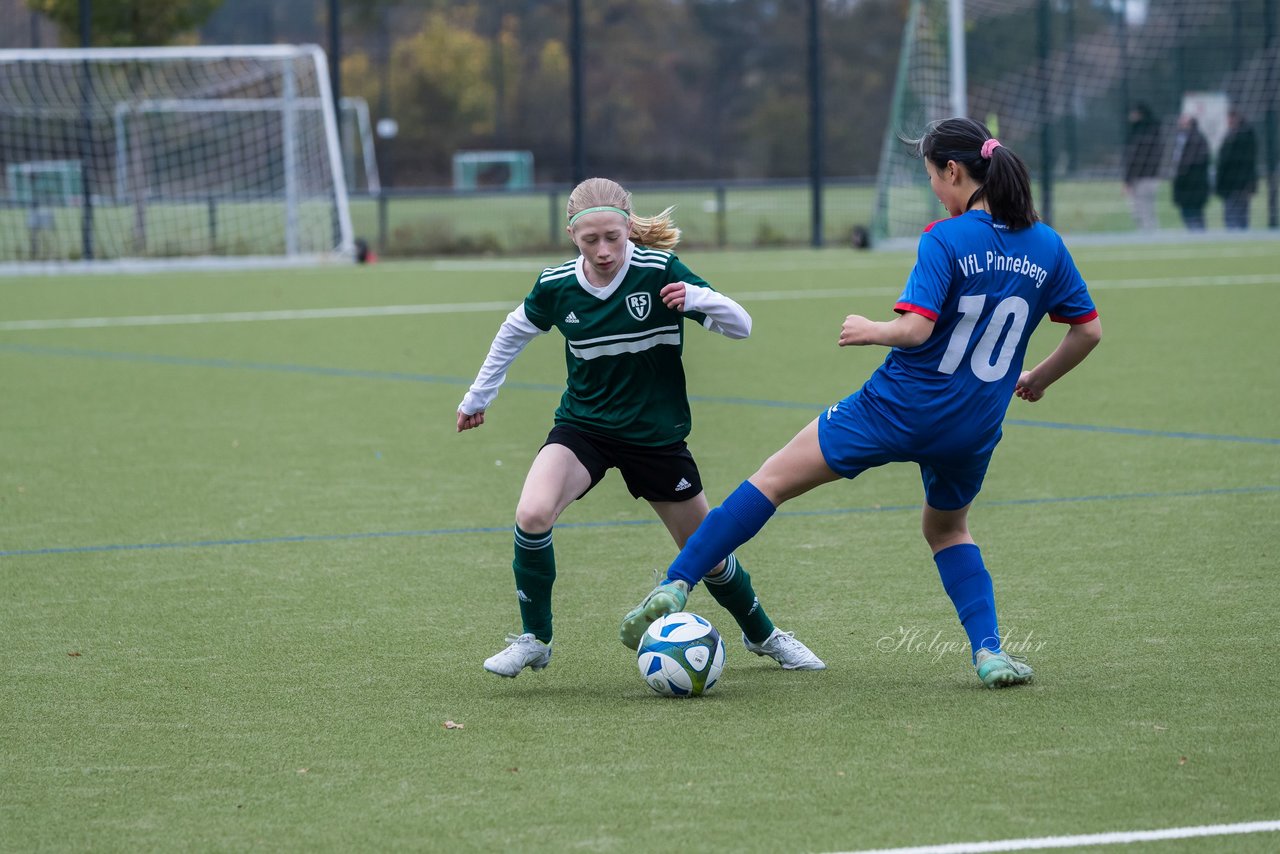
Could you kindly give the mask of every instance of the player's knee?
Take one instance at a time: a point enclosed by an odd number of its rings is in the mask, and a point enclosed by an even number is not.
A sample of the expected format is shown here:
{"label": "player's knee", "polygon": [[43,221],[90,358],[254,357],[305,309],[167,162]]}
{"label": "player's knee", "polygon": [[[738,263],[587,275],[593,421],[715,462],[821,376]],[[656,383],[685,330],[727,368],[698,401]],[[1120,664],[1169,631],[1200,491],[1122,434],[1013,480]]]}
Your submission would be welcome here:
{"label": "player's knee", "polygon": [[958,543],[971,541],[966,519],[939,515],[926,513],[921,526],[923,537],[934,552]]}
{"label": "player's knee", "polygon": [[522,530],[529,533],[539,533],[551,530],[556,520],[556,514],[553,507],[521,503],[516,509],[516,525]]}

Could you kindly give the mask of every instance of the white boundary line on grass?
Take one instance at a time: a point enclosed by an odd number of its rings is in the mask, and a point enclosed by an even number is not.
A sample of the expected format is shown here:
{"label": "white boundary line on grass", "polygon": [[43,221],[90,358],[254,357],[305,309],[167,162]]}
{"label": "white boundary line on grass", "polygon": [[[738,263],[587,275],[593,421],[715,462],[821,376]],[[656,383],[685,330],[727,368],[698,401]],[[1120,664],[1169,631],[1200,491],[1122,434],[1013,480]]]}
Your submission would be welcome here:
{"label": "white boundary line on grass", "polygon": [[515,302],[472,303],[369,306],[333,308],[165,315],[98,317],[36,320],[0,321],[0,331],[16,331],[85,328],[185,325],[263,321],[300,320],[486,312],[513,309]]}
{"label": "white boundary line on grass", "polygon": [[1021,851],[1073,847],[1127,844],[1139,842],[1232,835],[1280,831],[1280,821],[1259,821],[1231,824],[1210,825],[1143,831],[1126,831],[1067,836],[1015,839],[980,842],[954,843],[885,849],[870,849],[854,852],[837,852],[833,854],[985,854],[991,852]]}
{"label": "white boundary line on grass", "polygon": [[[243,312],[73,318],[0,321],[0,332],[90,328],[195,325],[221,323],[425,315],[509,311],[517,304],[513,301],[371,306]],[[1263,274],[1100,280],[1089,283],[1092,289],[1128,289],[1202,287],[1280,284],[1280,274]],[[748,302],[875,296],[898,296],[902,286],[873,287],[744,292],[734,296],[741,301]]]}

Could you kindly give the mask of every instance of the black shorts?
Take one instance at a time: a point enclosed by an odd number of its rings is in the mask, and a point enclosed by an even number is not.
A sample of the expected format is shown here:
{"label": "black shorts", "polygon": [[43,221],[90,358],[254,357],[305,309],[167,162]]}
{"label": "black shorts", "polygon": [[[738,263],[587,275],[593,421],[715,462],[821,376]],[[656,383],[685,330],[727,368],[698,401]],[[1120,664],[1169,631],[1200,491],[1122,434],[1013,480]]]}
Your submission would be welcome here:
{"label": "black shorts", "polygon": [[605,475],[610,468],[618,468],[632,496],[652,501],[678,502],[688,500],[700,494],[703,490],[697,466],[684,441],[657,447],[635,445],[584,431],[570,425],[558,424],[550,432],[544,445],[555,444],[568,448],[586,468],[591,478],[590,485],[578,498],[585,496]]}

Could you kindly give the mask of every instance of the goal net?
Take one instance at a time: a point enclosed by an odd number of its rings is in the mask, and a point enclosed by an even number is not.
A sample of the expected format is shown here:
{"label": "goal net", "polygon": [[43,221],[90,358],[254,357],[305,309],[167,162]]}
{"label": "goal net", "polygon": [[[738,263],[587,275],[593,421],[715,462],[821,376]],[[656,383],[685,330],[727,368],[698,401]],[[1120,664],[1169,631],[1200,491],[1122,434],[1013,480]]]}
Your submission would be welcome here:
{"label": "goal net", "polygon": [[350,255],[353,245],[345,179],[324,53],[316,46],[0,50],[0,272],[146,265],[219,266],[240,263],[305,263]]}
{"label": "goal net", "polygon": [[[928,223],[946,215],[928,187],[923,165],[900,139],[919,137],[929,121],[957,115],[955,78],[966,114],[983,122],[1029,164],[1039,212],[1061,232],[1126,233],[1136,229],[1122,182],[1128,111],[1135,104],[1146,104],[1159,122],[1160,186],[1156,202],[1160,229],[1182,229],[1168,181],[1173,176],[1177,121],[1181,115],[1196,116],[1215,156],[1225,135],[1226,111],[1237,110],[1255,130],[1259,190],[1253,197],[1253,227],[1275,226],[1277,142],[1277,111],[1280,107],[1279,3],[1265,0],[963,0],[963,56],[968,60],[955,69],[949,0],[912,0],[904,33],[892,111],[882,149],[873,235],[880,243],[900,238],[914,240]],[[1207,212],[1211,227],[1221,226],[1221,202],[1212,198]]]}

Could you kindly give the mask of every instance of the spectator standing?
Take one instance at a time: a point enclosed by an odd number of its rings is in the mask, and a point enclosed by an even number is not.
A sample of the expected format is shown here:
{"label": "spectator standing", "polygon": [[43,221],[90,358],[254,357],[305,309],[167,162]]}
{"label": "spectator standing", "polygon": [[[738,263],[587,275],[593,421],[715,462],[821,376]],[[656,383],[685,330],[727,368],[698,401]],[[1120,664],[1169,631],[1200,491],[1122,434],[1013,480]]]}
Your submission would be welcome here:
{"label": "spectator standing", "polygon": [[1224,204],[1224,224],[1227,229],[1247,229],[1249,225],[1249,211],[1252,194],[1256,192],[1258,180],[1257,159],[1257,140],[1255,131],[1239,111],[1232,109],[1228,115],[1228,131],[1219,150],[1216,189]]}
{"label": "spectator standing", "polygon": [[1146,231],[1155,230],[1158,224],[1155,211],[1155,200],[1158,187],[1161,158],[1160,128],[1150,107],[1139,101],[1132,106],[1129,113],[1124,155],[1124,185],[1135,223],[1139,229]]}
{"label": "spectator standing", "polygon": [[1184,114],[1179,120],[1172,158],[1173,166],[1172,197],[1188,230],[1203,231],[1206,225],[1204,212],[1210,192],[1209,170],[1210,158],[1209,146],[1194,117]]}

